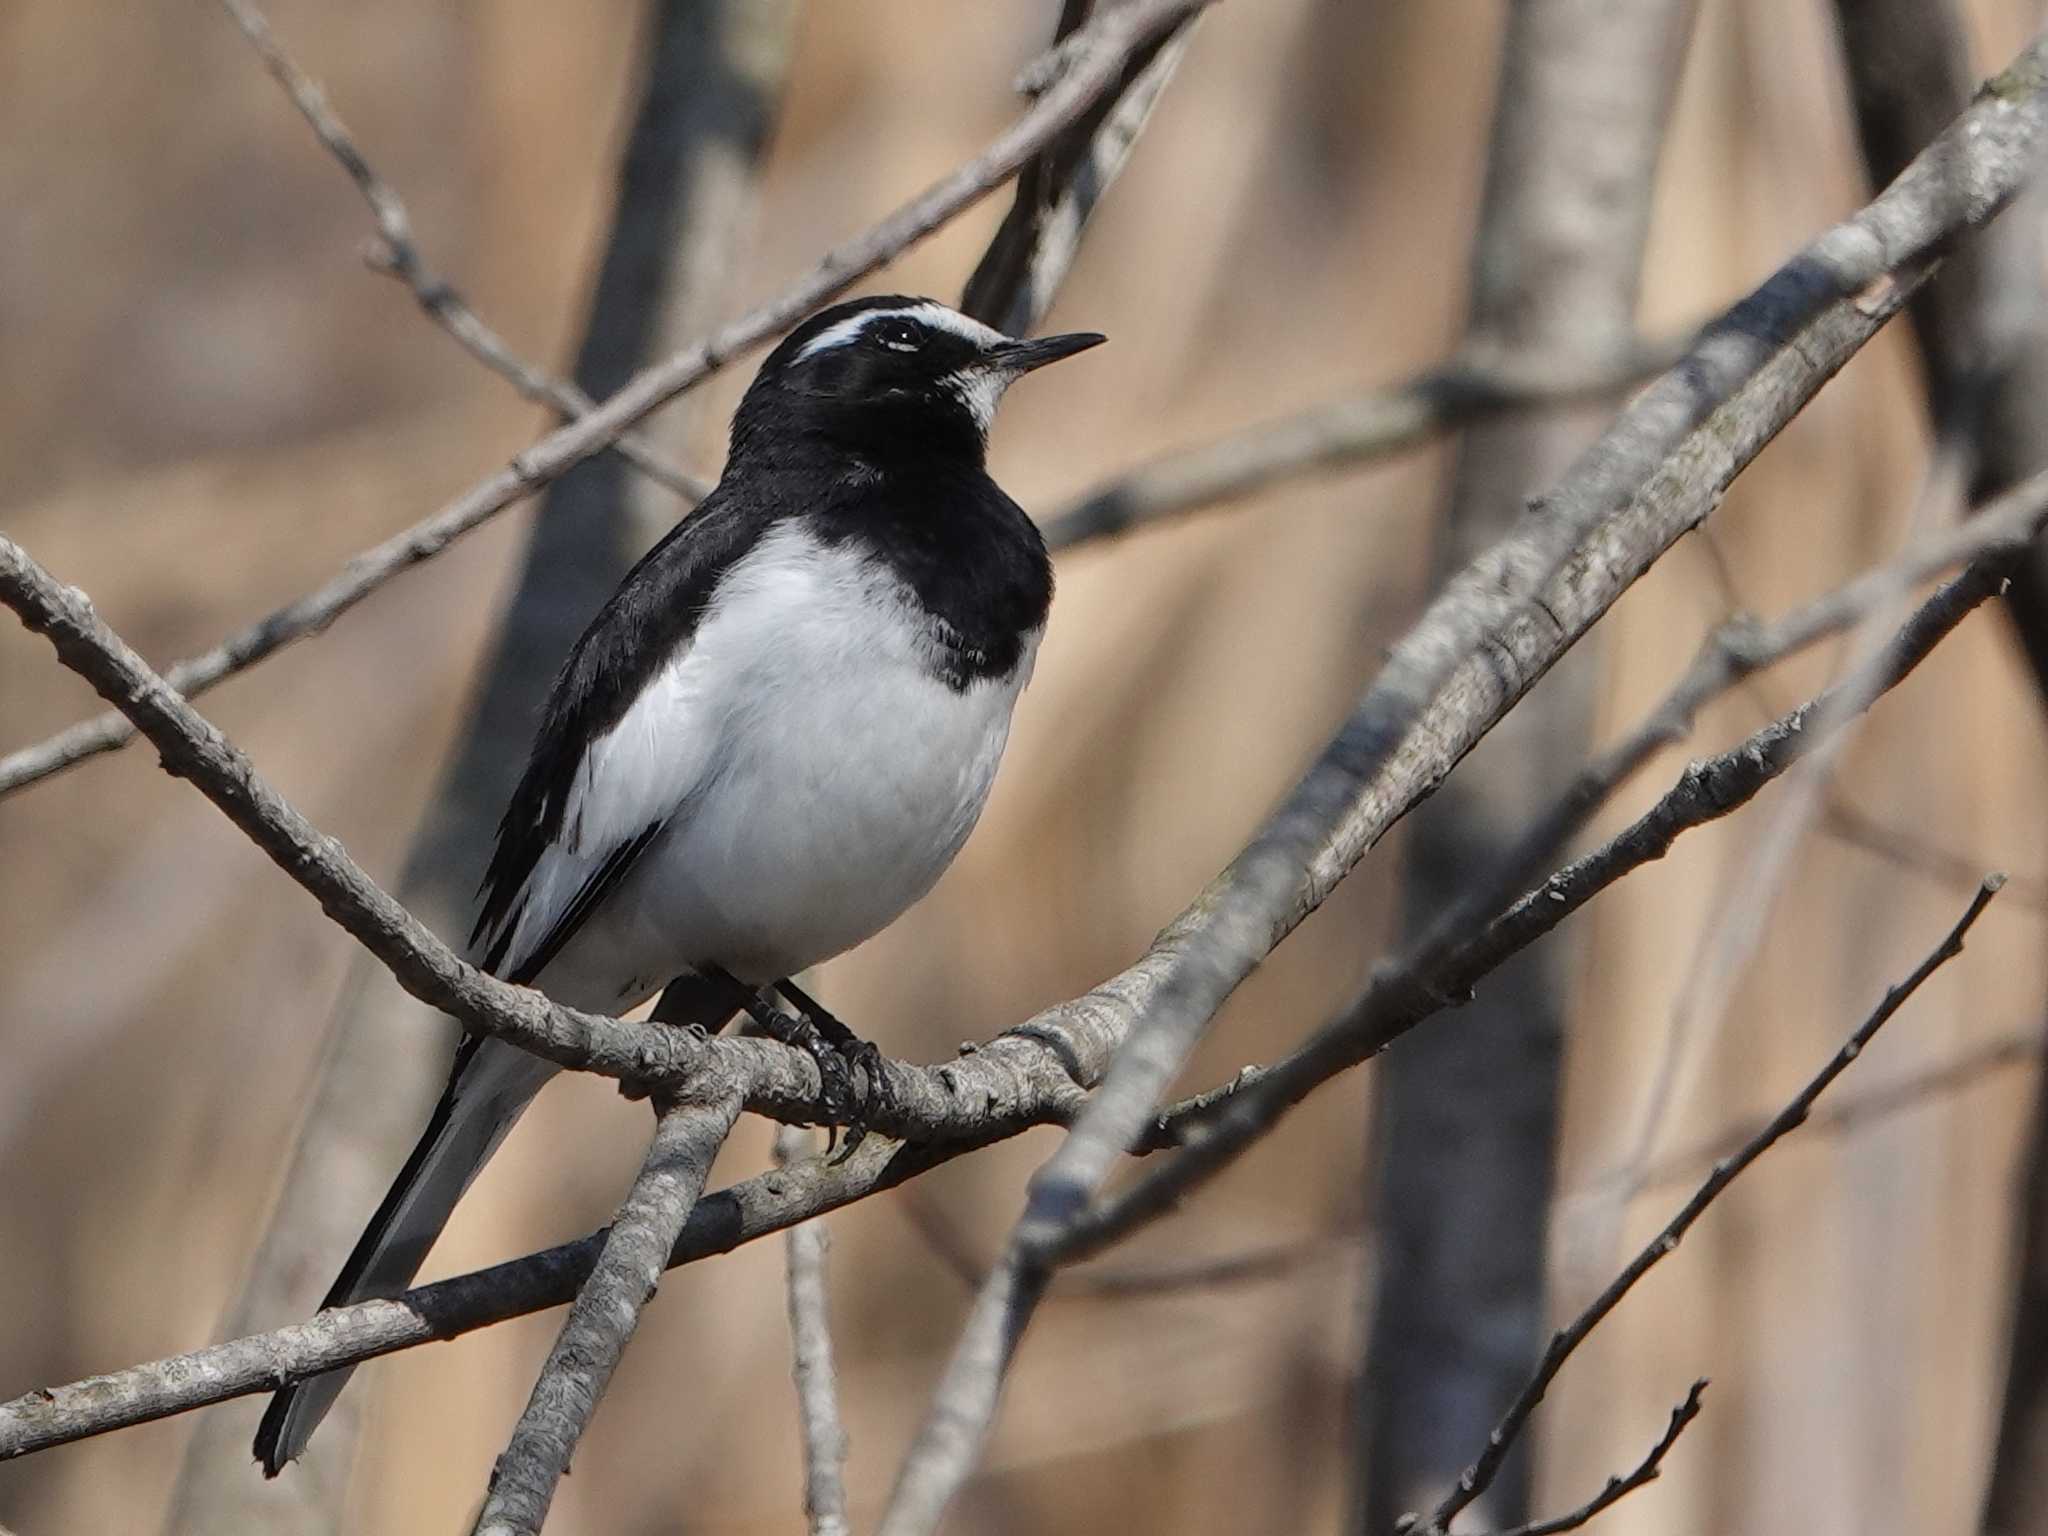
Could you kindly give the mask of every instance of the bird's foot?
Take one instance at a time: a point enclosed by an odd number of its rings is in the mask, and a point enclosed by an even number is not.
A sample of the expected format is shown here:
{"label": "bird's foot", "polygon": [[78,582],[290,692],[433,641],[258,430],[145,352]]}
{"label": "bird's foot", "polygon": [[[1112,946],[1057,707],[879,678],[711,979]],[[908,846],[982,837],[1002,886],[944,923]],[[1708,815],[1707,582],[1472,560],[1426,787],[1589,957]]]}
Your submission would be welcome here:
{"label": "bird's foot", "polygon": [[824,1088],[819,1101],[829,1127],[844,1126],[845,1136],[839,1155],[845,1158],[865,1139],[875,1112],[891,1110],[895,1102],[882,1053],[872,1042],[862,1039],[794,983],[784,979],[775,988],[800,1011],[793,1022],[802,1038],[790,1041],[807,1051],[818,1063]]}

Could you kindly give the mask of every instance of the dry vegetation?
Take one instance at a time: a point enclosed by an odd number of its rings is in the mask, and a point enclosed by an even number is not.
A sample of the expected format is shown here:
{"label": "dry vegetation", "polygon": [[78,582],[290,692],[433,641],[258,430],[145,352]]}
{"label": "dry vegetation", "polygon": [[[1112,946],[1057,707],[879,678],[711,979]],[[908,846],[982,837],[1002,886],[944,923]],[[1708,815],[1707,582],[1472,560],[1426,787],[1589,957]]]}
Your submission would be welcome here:
{"label": "dry vegetation", "polygon": [[[1705,1172],[1690,1151],[1780,1106],[1956,918],[1982,865],[2016,877],[1949,965],[1837,1089],[1842,1103],[1994,1046],[1990,1063],[1890,1112],[1795,1138],[1728,1195],[1573,1361],[1542,1410],[1535,1509],[1565,1509],[1638,1460],[1695,1375],[1715,1386],[1657,1486],[1602,1516],[1602,1531],[1956,1531],[1972,1524],[1992,1455],[2007,1338],[2015,1202],[2043,997],[2042,700],[2006,630],[1987,610],[1872,712],[1833,767],[1844,813],[1805,832],[1748,957],[1713,1007],[1693,980],[1730,922],[1725,899],[1777,828],[1769,807],[1707,827],[1554,935],[1572,976],[1551,1311],[1575,1313]],[[359,263],[364,209],[216,8],[13,1],[1,9],[0,524],[156,662],[196,651],[496,468],[546,423]],[[0,804],[0,1395],[191,1348],[218,1337],[281,1177],[352,946],[148,749],[129,747]],[[833,1009],[909,1061],[934,1061],[1120,969],[1238,848],[1325,740],[1422,603],[1444,455],[1435,448],[1072,553],[995,802],[935,896],[820,979]],[[1052,322],[1111,333],[1097,364],[1006,406],[993,467],[1024,505],[1045,513],[1137,460],[1432,365],[1458,340],[1503,7],[1478,1],[1234,0],[1208,17],[1061,293]],[[1332,1530],[1347,1508],[1345,1404],[1376,1242],[1361,1187],[1370,1068],[1327,1087],[1174,1218],[1053,1286],[952,1528],[975,1532]],[[566,371],[608,209],[641,8],[276,3],[271,16],[408,201],[429,256],[524,353]],[[1595,744],[1632,728],[1732,608],[1777,615],[1894,552],[1914,512],[1930,440],[1913,353],[1896,327],[1873,342],[1737,483],[1716,516],[1628,593],[1599,632]],[[400,867],[530,523],[516,511],[203,704],[264,774],[381,880]],[[773,297],[822,250],[974,153],[1016,110],[1011,77],[1049,36],[1055,8],[809,3],[760,200],[720,314]],[[1655,338],[1712,314],[1866,196],[1827,5],[1701,0],[1659,176],[1639,322]],[[801,1483],[780,1245],[762,1242],[667,1279],[555,1504],[551,1532],[790,1531]],[[972,1298],[1056,1132],[1040,1130],[833,1217],[830,1285],[856,1529],[880,1511]],[[546,1313],[365,1368],[354,1390],[373,1395],[345,1528],[396,1535],[462,1527],[560,1323]],[[466,1203],[427,1274],[453,1274],[584,1233],[608,1219],[645,1148],[647,1115],[593,1076],[551,1089]],[[1398,832],[1234,996],[1183,1077],[1190,1091],[1282,1053],[1353,994],[1396,930]],[[0,1523],[25,1533],[153,1529],[196,1421],[185,1416],[0,1466]],[[1618,829],[1676,776],[1838,675],[1848,643],[1813,650],[1718,701],[1600,815],[1595,835]],[[12,623],[0,630],[0,751],[40,738],[96,705]],[[1002,214],[998,197],[903,255],[878,285],[954,296]],[[711,475],[746,362],[703,385],[686,467]],[[2020,0],[1966,6],[1986,68],[2016,53],[2034,16]],[[1646,1142],[1639,1131],[1675,1015],[1687,1019],[1668,1112]],[[712,1183],[766,1167],[773,1127],[744,1118]],[[447,1038],[423,1031],[389,1073],[410,1094],[438,1078]],[[1199,1285],[1149,1285],[1160,1269],[1233,1254],[1270,1257]],[[1617,1196],[1614,1171],[1641,1143],[1649,1172]],[[255,1424],[252,1399],[204,1411]]]}

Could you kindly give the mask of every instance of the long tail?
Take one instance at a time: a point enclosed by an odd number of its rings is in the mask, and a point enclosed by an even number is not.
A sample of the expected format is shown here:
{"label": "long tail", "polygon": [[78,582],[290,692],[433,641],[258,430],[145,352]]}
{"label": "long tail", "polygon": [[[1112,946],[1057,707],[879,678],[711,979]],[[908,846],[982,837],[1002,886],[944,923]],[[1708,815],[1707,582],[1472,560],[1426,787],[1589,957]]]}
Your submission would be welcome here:
{"label": "long tail", "polygon": [[[472,1035],[460,1049],[451,1079],[421,1138],[322,1303],[322,1309],[401,1293],[408,1287],[464,1193],[556,1066],[500,1041]],[[286,1386],[274,1394],[253,1444],[266,1476],[273,1477],[300,1454],[352,1374],[352,1366]]]}

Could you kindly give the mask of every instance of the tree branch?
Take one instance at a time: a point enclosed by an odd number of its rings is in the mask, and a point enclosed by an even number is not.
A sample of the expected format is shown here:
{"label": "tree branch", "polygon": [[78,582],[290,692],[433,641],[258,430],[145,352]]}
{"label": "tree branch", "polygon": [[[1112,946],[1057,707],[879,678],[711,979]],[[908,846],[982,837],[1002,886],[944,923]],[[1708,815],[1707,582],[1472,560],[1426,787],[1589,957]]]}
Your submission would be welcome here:
{"label": "tree branch", "polygon": [[[1673,1409],[1665,1432],[1638,1465],[1628,1474],[1611,1477],[1600,1493],[1578,1508],[1558,1517],[1524,1524],[1502,1532],[1498,1536],[1556,1536],[1582,1527],[1623,1498],[1661,1476],[1662,1463],[1680,1436],[1700,1413],[1702,1395],[1709,1382],[1703,1378],[1694,1382],[1683,1401]],[[1400,1528],[1404,1532],[1414,1529],[1412,1518]]]}
{"label": "tree branch", "polygon": [[595,1266],[579,1292],[506,1449],[494,1466],[486,1499],[473,1529],[477,1536],[537,1536],[559,1483],[646,1305],[655,1292],[668,1255],[698,1199],[715,1158],[741,1109],[737,1098],[662,1103],[650,1153],[604,1241]]}
{"label": "tree branch", "polygon": [[[380,244],[365,255],[369,266],[406,284],[422,311],[483,365],[510,382],[523,397],[552,409],[563,421],[574,421],[595,408],[595,402],[571,382],[554,378],[521,358],[472,308],[453,286],[429,268],[420,253],[405,204],[393,187],[374,169],[332,107],[322,87],[296,64],[251,0],[219,0],[326,149],[346,171],[375,216]],[[663,459],[656,450],[628,434],[606,445],[645,474],[692,505],[708,492],[709,485]]]}
{"label": "tree branch", "polygon": [[[840,1410],[829,1315],[826,1269],[829,1235],[822,1221],[809,1221],[790,1227],[784,1236],[788,1294],[787,1307],[792,1343],[792,1374],[797,1396],[804,1465],[804,1501],[810,1536],[847,1536],[850,1531],[843,1471],[849,1445]],[[774,1140],[777,1167],[786,1168],[800,1159],[806,1141],[801,1131],[784,1126]]]}
{"label": "tree branch", "polygon": [[1486,1487],[1564,1363],[1645,1274],[1676,1249],[1693,1224],[1741,1173],[1806,1119],[1816,1101],[1928,978],[1961,952],[1967,934],[2004,882],[1995,874],[1986,878],[1964,913],[1937,947],[1902,981],[1894,985],[1827,1063],[1757,1135],[1716,1166],[1687,1203],[1592,1302],[1552,1339],[1529,1383],[1492,1432],[1487,1446],[1421,1527],[1422,1536],[1445,1536],[1452,1520]]}
{"label": "tree branch", "polygon": [[[1034,104],[982,152],[869,229],[836,247],[778,297],[728,325],[711,338],[643,370],[604,402],[530,446],[501,469],[421,522],[354,557],[339,575],[314,592],[275,610],[206,652],[168,668],[164,676],[174,689],[192,698],[286,646],[318,633],[390,579],[440,553],[454,541],[534,493],[745,350],[774,336],[979,201],[1117,84],[1125,59],[1212,0],[1119,0],[1072,37],[1061,51],[1065,68]],[[135,731],[117,712],[79,723],[42,743],[0,758],[0,795],[130,741]]]}

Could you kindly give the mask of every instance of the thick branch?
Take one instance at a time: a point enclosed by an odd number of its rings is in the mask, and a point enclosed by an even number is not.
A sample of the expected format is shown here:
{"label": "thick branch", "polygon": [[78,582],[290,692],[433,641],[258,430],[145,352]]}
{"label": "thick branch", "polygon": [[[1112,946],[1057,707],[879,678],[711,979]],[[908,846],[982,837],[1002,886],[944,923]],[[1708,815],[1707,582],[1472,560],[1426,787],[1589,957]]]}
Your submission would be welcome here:
{"label": "thick branch", "polygon": [[558,1485],[646,1305],[655,1292],[668,1254],[698,1199],[713,1161],[740,1112],[737,1100],[662,1105],[649,1156],[606,1236],[594,1269],[580,1290],[507,1447],[493,1468],[489,1491],[474,1528],[478,1536],[537,1536]]}

